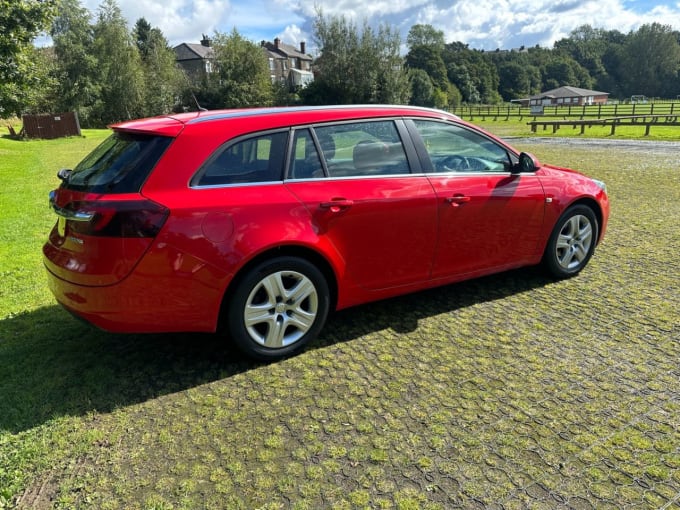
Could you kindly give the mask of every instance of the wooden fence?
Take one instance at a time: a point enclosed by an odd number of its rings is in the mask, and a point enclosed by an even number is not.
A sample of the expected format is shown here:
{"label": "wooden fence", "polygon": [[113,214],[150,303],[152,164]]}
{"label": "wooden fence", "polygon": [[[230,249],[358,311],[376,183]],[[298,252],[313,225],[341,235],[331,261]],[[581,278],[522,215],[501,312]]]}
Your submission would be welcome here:
{"label": "wooden fence", "polygon": [[70,136],[81,136],[81,132],[77,113],[73,112],[67,112],[63,113],[55,114],[22,115],[23,129],[23,135],[29,138],[51,139]]}
{"label": "wooden fence", "polygon": [[645,136],[649,136],[651,127],[654,126],[680,126],[679,114],[673,115],[644,115],[626,116],[596,119],[546,120],[534,120],[527,123],[531,128],[531,131],[535,133],[538,127],[542,126],[544,131],[550,126],[555,134],[560,128],[569,126],[573,128],[580,127],[580,134],[584,134],[586,127],[599,126],[611,126],[610,135],[614,135],[617,127],[625,125],[630,126],[645,126]]}
{"label": "wooden fence", "polygon": [[542,113],[535,112],[529,107],[522,107],[518,105],[504,106],[462,106],[449,109],[453,113],[464,118],[473,120],[477,118],[484,120],[490,119],[497,120],[508,120],[515,117],[521,120],[527,116],[536,119],[549,117],[586,119],[587,118],[603,119],[623,116],[652,115],[672,116],[680,114],[680,102],[657,102],[655,103],[628,103],[573,106],[542,106]]}

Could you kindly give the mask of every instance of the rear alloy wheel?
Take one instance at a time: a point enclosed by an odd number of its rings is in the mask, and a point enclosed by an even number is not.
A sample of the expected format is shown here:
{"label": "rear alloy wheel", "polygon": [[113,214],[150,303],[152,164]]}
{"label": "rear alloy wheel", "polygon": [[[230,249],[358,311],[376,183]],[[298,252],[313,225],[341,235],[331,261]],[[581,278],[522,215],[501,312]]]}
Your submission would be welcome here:
{"label": "rear alloy wheel", "polygon": [[297,352],[318,335],[324,324],[328,313],[330,300],[327,282],[319,269],[306,260],[293,257],[281,257],[266,261],[253,268],[239,281],[230,301],[227,315],[229,333],[240,349],[248,356],[267,361],[278,359]]}
{"label": "rear alloy wheel", "polygon": [[546,267],[552,275],[558,278],[566,278],[578,274],[586,265],[593,254],[598,236],[598,224],[594,213],[590,207],[583,205],[576,205],[566,210],[559,219],[552,233],[547,245],[543,260]]}

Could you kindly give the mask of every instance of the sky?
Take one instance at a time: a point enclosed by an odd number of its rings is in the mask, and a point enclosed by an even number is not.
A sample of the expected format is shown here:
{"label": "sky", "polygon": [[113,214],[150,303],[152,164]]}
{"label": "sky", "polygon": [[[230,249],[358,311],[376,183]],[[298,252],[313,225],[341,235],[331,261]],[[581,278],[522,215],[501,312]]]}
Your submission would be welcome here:
{"label": "sky", "polygon": [[[316,55],[312,26],[318,6],[326,16],[343,15],[361,25],[365,19],[373,27],[385,22],[400,31],[404,44],[409,30],[414,24],[428,24],[444,32],[446,42],[461,41],[471,48],[489,50],[539,46],[551,48],[555,41],[568,36],[573,29],[585,24],[609,30],[615,29],[627,33],[643,24],[658,22],[680,31],[680,1],[646,0],[424,0],[116,0],[131,28],[139,17],[144,17],[152,26],[160,28],[172,46],[185,42],[199,42],[203,34],[228,33],[235,28],[243,36],[255,42],[263,40],[272,41],[278,36],[283,42],[297,46],[304,40],[307,44],[307,52]],[[82,5],[95,14],[102,0],[81,0]]]}

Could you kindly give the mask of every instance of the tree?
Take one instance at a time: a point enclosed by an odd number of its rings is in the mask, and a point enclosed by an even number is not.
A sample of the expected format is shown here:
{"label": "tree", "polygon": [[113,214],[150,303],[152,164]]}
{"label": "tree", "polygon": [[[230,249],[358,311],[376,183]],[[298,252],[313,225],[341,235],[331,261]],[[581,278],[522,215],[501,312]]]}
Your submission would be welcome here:
{"label": "tree", "polygon": [[[216,76],[213,77],[213,88],[221,107],[229,108],[253,106],[270,104],[273,98],[273,93],[268,63],[260,46],[242,37],[234,28],[229,35],[217,32],[213,40],[213,46],[215,53]],[[215,78],[219,83],[214,83]]]}
{"label": "tree", "polygon": [[431,79],[435,87],[441,90],[447,90],[449,83],[446,65],[442,57],[445,47],[444,34],[430,25],[416,24],[411,28],[407,37],[407,42],[409,49],[405,59],[407,67],[411,69],[421,69],[425,71]]}
{"label": "tree", "polygon": [[[143,17],[138,19],[133,30],[133,36],[137,47],[143,60],[146,59],[151,50],[152,52],[153,39],[158,39],[158,34],[160,34],[160,29],[153,29],[150,23]],[[157,33],[154,36],[153,32]]]}
{"label": "tree", "polygon": [[143,112],[143,74],[138,50],[132,39],[125,20],[115,0],[104,0],[99,9],[98,18],[94,28],[93,54],[97,61],[97,73],[101,87],[99,98],[93,108],[92,116],[99,125],[140,117]]}
{"label": "tree", "polygon": [[558,56],[547,63],[542,69],[543,79],[543,88],[547,90],[563,86],[571,86],[580,87],[588,89],[593,86],[593,81],[586,69],[581,66],[576,61],[569,57]]}
{"label": "tree", "polygon": [[454,42],[445,45],[445,49],[442,56],[447,68],[447,76],[450,82],[458,88],[462,95],[462,100],[469,103],[495,104],[502,101],[498,93],[499,79],[495,65],[485,52],[469,49],[467,45],[460,42]]}
{"label": "tree", "polygon": [[411,93],[410,104],[412,105],[429,107],[434,106],[434,87],[428,74],[423,69],[413,69],[409,71],[411,87]]}
{"label": "tree", "polygon": [[629,35],[624,46],[624,57],[621,63],[622,68],[621,75],[624,81],[624,91],[626,95],[643,94],[652,97],[672,97],[679,92],[678,80],[680,68],[680,52],[679,35],[668,25],[654,24],[641,26],[638,31]]}
{"label": "tree", "polygon": [[55,0],[0,0],[0,117],[6,117],[12,114],[20,115],[26,104],[30,103],[37,93],[41,93],[47,76],[43,68],[37,65],[34,48],[31,43],[40,31],[47,29],[54,14]]}
{"label": "tree", "polygon": [[417,46],[412,48],[406,56],[406,64],[408,68],[415,69],[422,69],[429,75],[435,85],[442,89],[446,88],[449,81],[447,75],[447,70],[440,51],[435,46]]}
{"label": "tree", "polygon": [[504,100],[508,101],[529,96],[533,91],[532,82],[537,74],[540,82],[540,73],[535,67],[515,61],[502,62],[498,67],[498,72],[500,80],[500,93]]}
{"label": "tree", "polygon": [[444,33],[440,30],[437,30],[432,26],[428,24],[417,24],[412,26],[407,36],[407,46],[411,49],[421,46],[428,46],[441,53],[444,49],[445,45]]}
{"label": "tree", "polygon": [[91,21],[91,13],[80,5],[79,0],[60,0],[50,34],[53,40],[56,60],[53,74],[57,85],[52,103],[54,111],[76,111],[82,126],[87,127],[91,125],[91,113],[93,105],[98,102],[101,88],[98,82],[98,62],[94,53],[94,31]]}
{"label": "tree", "polygon": [[367,87],[374,89],[368,98],[369,102],[389,104],[402,104],[407,102],[410,92],[408,77],[404,70],[403,59],[400,55],[401,40],[398,31],[382,23],[376,32],[365,26],[362,38],[363,51],[360,58],[365,62],[365,66],[372,71],[368,75],[369,82],[374,81],[374,86],[370,82]]}
{"label": "tree", "polygon": [[142,115],[149,116],[171,113],[176,104],[176,98],[180,96],[185,84],[185,77],[176,64],[174,51],[170,48],[160,28],[153,28],[143,17],[136,22],[133,32],[133,36],[141,58],[143,79],[142,100]]}
{"label": "tree", "polygon": [[343,17],[325,17],[319,9],[314,24],[314,37],[321,54],[315,63],[319,73],[314,82],[300,92],[305,103],[343,104],[388,102],[393,103],[406,102],[409,94],[408,81],[399,52],[401,43],[398,31],[386,25],[380,26],[376,32],[365,21],[360,31],[356,24]]}
{"label": "tree", "polygon": [[458,65],[451,63],[447,69],[447,74],[451,83],[455,85],[458,88],[462,95],[463,100],[468,103],[481,103],[482,99],[481,95],[466,64]]}

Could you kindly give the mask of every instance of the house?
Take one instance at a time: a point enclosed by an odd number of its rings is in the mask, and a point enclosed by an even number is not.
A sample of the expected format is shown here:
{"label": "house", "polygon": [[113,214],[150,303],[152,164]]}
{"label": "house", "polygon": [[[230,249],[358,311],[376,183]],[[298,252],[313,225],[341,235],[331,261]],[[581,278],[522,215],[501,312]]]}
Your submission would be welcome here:
{"label": "house", "polygon": [[279,38],[275,38],[273,43],[264,41],[261,42],[261,46],[265,52],[265,56],[268,58],[270,74],[272,83],[283,83],[288,85],[292,89],[305,86],[312,82],[314,78],[311,70],[313,58],[306,53],[306,47],[305,42],[301,42],[299,49],[294,46],[282,43]]}
{"label": "house", "polygon": [[[307,54],[305,42],[301,42],[299,49],[294,46],[283,43],[277,37],[273,43],[262,41],[261,46],[268,61],[272,83],[282,83],[293,89],[306,86],[313,81],[313,74],[311,70],[313,58]],[[200,44],[188,43],[183,43],[173,48],[178,63],[192,80],[199,79],[213,72],[214,68],[215,53],[209,37],[204,34]]]}
{"label": "house", "polygon": [[529,106],[540,110],[544,106],[578,106],[598,104],[607,104],[609,93],[567,86],[563,86],[555,89],[540,93],[529,98],[521,100],[522,106]]}
{"label": "house", "polygon": [[200,44],[188,43],[183,43],[173,48],[176,56],[176,61],[185,71],[190,78],[195,79],[199,79],[212,72],[214,63],[215,53],[211,45],[211,40],[204,34]]}

